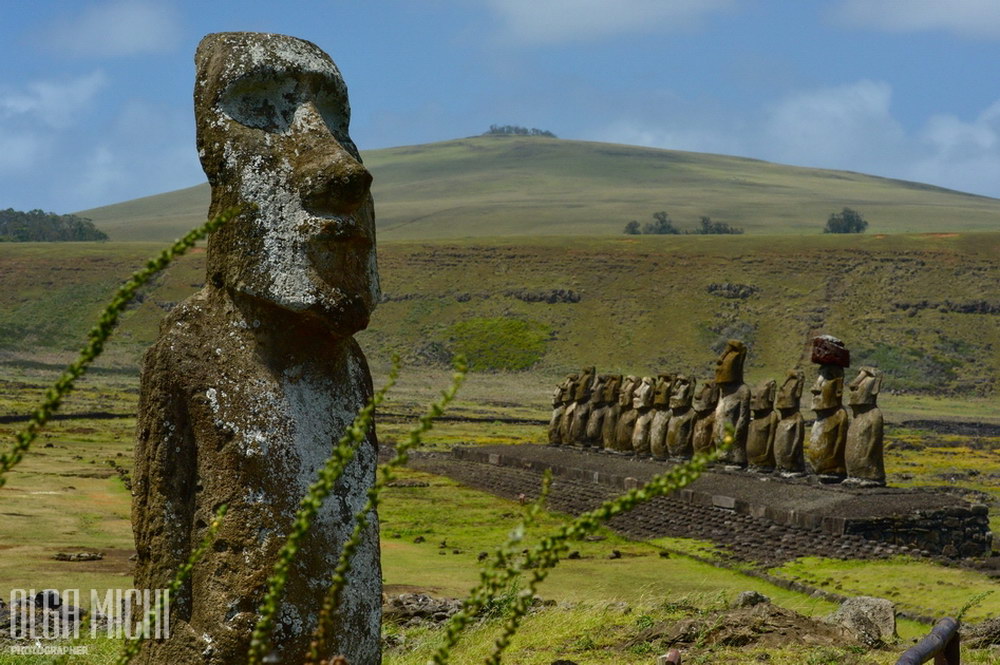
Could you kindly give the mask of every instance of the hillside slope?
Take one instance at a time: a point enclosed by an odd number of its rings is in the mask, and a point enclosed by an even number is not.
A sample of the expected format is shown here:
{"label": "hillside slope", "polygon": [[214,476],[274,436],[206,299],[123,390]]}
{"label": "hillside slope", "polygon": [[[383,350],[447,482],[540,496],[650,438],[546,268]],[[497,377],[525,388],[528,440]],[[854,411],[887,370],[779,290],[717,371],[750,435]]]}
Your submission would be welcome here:
{"label": "hillside slope", "polygon": [[[744,158],[539,137],[482,137],[372,151],[363,155],[376,180],[373,189],[381,241],[495,236],[620,234],[628,220],[649,221],[653,212],[666,210],[681,228],[693,228],[701,215],[744,228],[748,234],[820,233],[828,215],[846,206],[860,210],[870,222],[870,233],[1000,230],[1000,200],[971,195],[922,184],[838,171],[793,167]],[[210,193],[207,184],[80,212],[117,241],[170,241],[205,219]]]}

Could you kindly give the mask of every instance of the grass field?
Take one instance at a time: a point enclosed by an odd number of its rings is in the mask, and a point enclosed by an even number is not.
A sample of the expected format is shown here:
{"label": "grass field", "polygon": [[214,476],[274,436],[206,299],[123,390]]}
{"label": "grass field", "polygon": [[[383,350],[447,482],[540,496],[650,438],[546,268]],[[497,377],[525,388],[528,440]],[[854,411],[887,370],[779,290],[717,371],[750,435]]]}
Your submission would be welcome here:
{"label": "grass field", "polygon": [[[828,216],[846,206],[859,210],[870,221],[870,233],[908,233],[1000,230],[1000,201],[921,184],[841,171],[801,168],[736,157],[567,140],[517,137],[475,137],[444,142],[364,152],[364,160],[376,179],[373,188],[381,240],[413,240],[550,235],[563,236],[620,234],[628,220],[651,221],[652,212],[667,211],[680,229],[694,229],[702,215],[743,228],[747,234],[820,234]],[[168,242],[205,220],[209,197],[208,185],[200,186],[79,212],[116,240]]]}

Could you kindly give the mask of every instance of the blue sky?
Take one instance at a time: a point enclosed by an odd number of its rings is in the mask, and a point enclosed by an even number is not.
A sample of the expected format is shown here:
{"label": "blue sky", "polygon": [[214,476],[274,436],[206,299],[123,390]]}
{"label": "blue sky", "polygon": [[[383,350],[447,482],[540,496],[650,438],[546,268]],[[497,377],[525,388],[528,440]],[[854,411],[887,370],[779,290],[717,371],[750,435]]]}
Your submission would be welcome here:
{"label": "blue sky", "polygon": [[0,0],[0,208],[72,211],[193,185],[204,180],[195,152],[191,97],[194,49],[204,33],[233,30],[279,32],[312,40],[334,57],[348,83],[353,111],[351,135],[362,150],[430,142],[478,134],[493,124],[517,124],[551,130],[561,137],[740,155],[792,164],[844,169],[919,181],[1000,197],[1000,2],[993,0],[285,0],[281,2],[160,0]]}

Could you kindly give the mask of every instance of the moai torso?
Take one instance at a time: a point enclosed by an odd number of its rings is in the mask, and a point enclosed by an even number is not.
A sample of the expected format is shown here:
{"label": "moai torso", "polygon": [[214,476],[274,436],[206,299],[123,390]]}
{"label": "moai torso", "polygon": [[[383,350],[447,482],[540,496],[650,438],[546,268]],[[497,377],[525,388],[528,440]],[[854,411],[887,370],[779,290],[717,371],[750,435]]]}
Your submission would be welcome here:
{"label": "moai torso", "polygon": [[710,453],[716,449],[714,434],[715,426],[715,413],[718,397],[717,388],[712,380],[703,380],[694,393],[692,408],[695,413],[692,440],[692,445],[695,453],[700,454]]}
{"label": "moai torso", "polygon": [[650,457],[650,432],[652,420],[656,412],[652,409],[654,392],[654,380],[649,377],[644,377],[635,392],[633,407],[637,413],[636,421],[633,432],[632,443],[632,449],[635,455],[642,457]]}
{"label": "moai torso", "polygon": [[620,393],[619,400],[620,412],[615,427],[615,435],[612,450],[617,453],[628,454],[632,452],[632,439],[634,428],[638,413],[633,404],[635,391],[641,383],[635,376],[629,376],[624,379]]}
{"label": "moai torso", "polygon": [[831,337],[826,336],[814,339],[813,360],[820,363],[818,377],[812,389],[812,407],[816,416],[805,453],[806,465],[811,472],[819,476],[822,482],[839,482],[846,475],[845,452],[849,416],[842,404],[844,366],[849,366],[849,356],[842,342]]}
{"label": "moai torso", "polygon": [[[312,43],[279,35],[225,32],[207,36],[198,47],[195,98],[199,154],[212,187],[212,215],[235,204],[257,204],[212,235],[208,246],[206,287],[168,313],[157,341],[145,355],[140,390],[132,511],[137,553],[135,587],[164,589],[204,535],[218,505],[228,504],[228,512],[211,549],[195,564],[190,580],[171,601],[170,637],[145,642],[137,662],[155,665],[235,665],[245,663],[259,604],[300,502],[339,438],[373,392],[366,361],[352,334],[365,327],[378,296],[370,178],[347,134],[347,91],[333,61]],[[290,569],[273,635],[274,655],[281,662],[302,662],[339,553],[374,481],[377,442],[372,428],[314,520]],[[331,638],[320,650],[323,659],[343,653],[351,663],[379,663],[381,587],[377,516],[372,513],[357,550]]]}
{"label": "moai torso", "polygon": [[692,382],[683,376],[679,376],[675,379],[670,400],[671,416],[668,427],[666,445],[669,456],[673,459],[689,459],[694,453],[693,443],[695,418],[695,413],[691,406],[692,402]]}
{"label": "moai torso", "polygon": [[553,396],[553,410],[548,432],[549,443],[552,445],[561,445],[563,438],[563,422],[565,413],[568,405],[571,401],[571,396],[573,388],[578,377],[575,373],[567,376],[555,389]]}
{"label": "moai torso", "polygon": [[611,375],[599,375],[595,381],[591,396],[591,407],[585,428],[584,441],[584,446],[600,446],[601,431],[607,410],[607,403],[605,399],[606,386]]}
{"label": "moai torso", "polygon": [[606,384],[604,398],[606,403],[601,432],[601,448],[605,451],[612,451],[615,447],[617,424],[621,411],[620,399],[624,380],[622,375],[613,375]]}
{"label": "moai torso", "polygon": [[651,422],[649,439],[650,453],[655,459],[666,460],[668,455],[666,442],[668,426],[671,416],[670,399],[673,383],[673,377],[669,374],[659,374],[654,387],[653,408],[654,414]]}
{"label": "moai torso", "polygon": [[773,445],[779,416],[773,407],[776,394],[776,383],[772,380],[765,382],[756,388],[752,396],[751,409],[753,416],[749,426],[747,440],[747,461],[752,471],[767,473],[773,471],[775,464]]}
{"label": "moai torso", "polygon": [[872,367],[862,367],[854,381],[849,386],[849,395],[848,402],[853,414],[848,430],[845,457],[845,466],[848,478],[845,482],[860,485],[880,486],[885,484],[885,478],[883,444],[883,417],[877,405],[877,396],[880,390],[882,379],[881,371]]}
{"label": "moai torso", "polygon": [[584,369],[575,387],[574,393],[575,409],[572,415],[569,431],[568,443],[575,445],[583,445],[586,437],[586,428],[588,419],[593,406],[591,400],[595,375],[595,367],[590,367]]}
{"label": "moai torso", "polygon": [[743,366],[746,355],[746,347],[737,340],[730,340],[722,354],[717,361],[716,384],[718,391],[718,401],[715,414],[714,435],[716,441],[721,441],[731,434],[732,441],[723,458],[725,464],[741,467],[746,466],[746,441],[750,417],[750,388],[743,383]]}
{"label": "moai torso", "polygon": [[787,477],[803,476],[805,469],[803,446],[804,442],[804,420],[800,412],[800,400],[804,385],[804,372],[800,369],[792,369],[786,374],[786,378],[779,390],[775,402],[775,406],[780,415],[775,431],[773,448],[776,468],[778,472]]}

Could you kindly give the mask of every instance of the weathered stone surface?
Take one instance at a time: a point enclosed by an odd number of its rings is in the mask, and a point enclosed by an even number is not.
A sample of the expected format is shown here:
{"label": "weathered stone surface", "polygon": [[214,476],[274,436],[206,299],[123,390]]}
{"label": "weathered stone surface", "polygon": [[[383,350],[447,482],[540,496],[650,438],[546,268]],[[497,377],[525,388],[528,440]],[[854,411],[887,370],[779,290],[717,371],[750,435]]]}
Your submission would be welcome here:
{"label": "weathered stone surface", "polygon": [[652,420],[656,412],[652,409],[654,392],[654,380],[650,377],[644,377],[635,392],[633,400],[633,407],[637,413],[636,421],[633,432],[632,449],[634,454],[641,457],[650,457],[650,433]]}
{"label": "weathered stone surface", "polygon": [[670,401],[671,413],[667,434],[667,449],[670,457],[676,459],[689,459],[693,454],[694,450],[693,446],[695,418],[696,414],[692,407],[693,382],[684,376],[677,376],[675,380]]}
{"label": "weathered stone surface", "polygon": [[666,443],[668,424],[672,414],[670,402],[674,377],[669,374],[659,374],[655,383],[653,403],[654,414],[650,429],[650,453],[655,459],[665,460],[668,455]]}
{"label": "weathered stone surface", "polygon": [[827,620],[846,629],[862,643],[870,647],[878,647],[894,643],[898,638],[896,631],[895,604],[886,599],[860,596],[847,599]]}
{"label": "weathered stone surface", "polygon": [[607,384],[611,379],[611,375],[604,374],[596,377],[590,400],[591,406],[584,433],[583,442],[585,446],[601,446],[601,435],[604,419],[609,406],[605,397]]}
{"label": "weathered stone surface", "polygon": [[716,409],[713,435],[716,441],[723,440],[729,433],[734,438],[723,459],[727,464],[744,467],[747,462],[746,446],[748,429],[750,418],[750,401],[751,391],[743,382],[743,369],[747,352],[746,346],[738,340],[729,340],[726,347],[716,362],[716,370],[715,383],[718,389],[718,401]]}
{"label": "weathered stone surface", "polygon": [[836,365],[843,368],[850,367],[850,353],[842,341],[835,337],[828,335],[823,335],[814,338],[812,343],[811,362],[821,365]]}
{"label": "weathered stone surface", "polygon": [[844,458],[849,417],[847,412],[842,405],[843,379],[843,368],[838,365],[827,364],[821,366],[817,379],[811,390],[812,394],[812,407],[816,415],[805,454],[808,469],[825,481],[831,482],[842,480],[846,474]]}
{"label": "weathered stone surface", "polygon": [[[163,589],[203,536],[219,504],[230,508],[212,548],[195,566],[190,582],[171,600],[171,637],[145,643],[140,663],[237,665],[246,662],[250,636],[265,587],[300,502],[334,445],[373,391],[366,361],[352,335],[365,327],[379,296],[370,177],[347,133],[349,111],[346,88],[335,64],[310,42],[279,35],[225,32],[207,36],[197,48],[195,102],[199,155],[212,188],[211,215],[238,203],[257,205],[214,234],[208,245],[206,287],[170,311],[144,361],[139,408],[132,512],[137,551],[135,584],[138,588]],[[276,619],[274,647],[280,662],[302,662],[339,552],[374,479],[377,441],[371,430],[299,546]],[[342,652],[351,663],[379,663],[381,591],[377,517],[373,513],[357,550],[330,642],[320,648],[324,658]]]}
{"label": "weathered stone surface", "polygon": [[548,431],[548,440],[551,445],[561,445],[563,440],[563,420],[567,407],[572,401],[572,391],[578,376],[577,374],[569,374],[561,383],[557,385],[553,393],[552,404],[553,408]]}
{"label": "weathered stone surface", "polygon": [[883,416],[877,405],[877,398],[882,382],[882,372],[874,367],[861,367],[858,375],[849,386],[849,405],[853,413],[848,429],[845,453],[845,467],[848,477],[845,483],[865,485],[885,485],[883,430]]}
{"label": "weathered stone surface", "polygon": [[573,396],[575,404],[569,426],[567,443],[574,445],[582,445],[586,437],[586,426],[593,406],[591,400],[596,379],[596,369],[592,366],[583,370],[575,386]]}
{"label": "weathered stone surface", "polygon": [[759,604],[772,602],[768,596],[756,591],[751,590],[749,591],[744,591],[739,593],[736,599],[732,602],[731,607],[736,608],[740,608],[751,607]]}
{"label": "weathered stone surface", "polygon": [[703,380],[695,392],[692,405],[695,414],[694,429],[692,437],[692,445],[695,453],[707,453],[715,450],[715,440],[714,436],[715,422],[715,412],[718,400],[718,390],[713,380]]}
{"label": "weathered stone surface", "polygon": [[786,476],[792,477],[805,473],[804,449],[804,420],[800,412],[800,400],[805,382],[803,370],[797,368],[788,371],[775,400],[775,407],[779,410],[780,418],[776,426],[773,446],[776,470]]}
{"label": "weathered stone surface", "polygon": [[605,450],[612,450],[614,446],[617,423],[621,413],[621,391],[624,380],[622,375],[613,375],[606,385],[604,398],[607,404],[601,431],[601,447]]}
{"label": "weathered stone surface", "polygon": [[768,380],[757,387],[752,394],[751,406],[753,417],[749,425],[747,441],[747,461],[751,469],[760,472],[770,472],[775,468],[774,441],[779,416],[773,407],[776,394],[776,383],[772,380]]}
{"label": "weathered stone surface", "polygon": [[634,394],[641,382],[634,376],[627,376],[623,381],[618,404],[620,409],[615,426],[614,441],[609,451],[622,454],[630,454],[632,450],[632,439],[635,423],[638,417],[638,413],[634,408]]}

